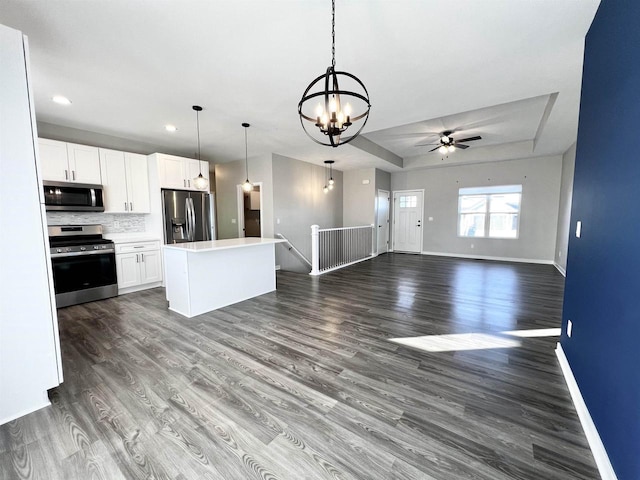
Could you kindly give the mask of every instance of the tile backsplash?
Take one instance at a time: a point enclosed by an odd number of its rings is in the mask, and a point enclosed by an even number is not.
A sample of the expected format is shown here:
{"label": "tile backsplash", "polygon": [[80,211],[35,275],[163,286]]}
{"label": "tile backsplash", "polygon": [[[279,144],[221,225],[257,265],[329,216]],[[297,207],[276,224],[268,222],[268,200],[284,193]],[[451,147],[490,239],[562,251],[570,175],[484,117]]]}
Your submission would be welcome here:
{"label": "tile backsplash", "polygon": [[99,224],[103,225],[104,233],[137,233],[146,231],[145,220],[145,215],[139,214],[109,214],[94,212],[50,212],[46,213],[48,225],[70,225],[93,224]]}

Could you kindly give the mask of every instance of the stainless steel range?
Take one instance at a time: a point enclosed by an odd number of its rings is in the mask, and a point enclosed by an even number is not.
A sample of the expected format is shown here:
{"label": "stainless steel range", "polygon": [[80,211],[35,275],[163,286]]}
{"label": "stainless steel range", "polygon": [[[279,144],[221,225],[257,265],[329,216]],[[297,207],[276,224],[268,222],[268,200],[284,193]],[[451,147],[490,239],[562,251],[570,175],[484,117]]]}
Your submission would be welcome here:
{"label": "stainless steel range", "polygon": [[48,232],[50,245],[56,302],[58,308],[116,296],[118,292],[117,283],[115,250],[113,241],[102,238],[102,225],[61,225],[48,227]]}

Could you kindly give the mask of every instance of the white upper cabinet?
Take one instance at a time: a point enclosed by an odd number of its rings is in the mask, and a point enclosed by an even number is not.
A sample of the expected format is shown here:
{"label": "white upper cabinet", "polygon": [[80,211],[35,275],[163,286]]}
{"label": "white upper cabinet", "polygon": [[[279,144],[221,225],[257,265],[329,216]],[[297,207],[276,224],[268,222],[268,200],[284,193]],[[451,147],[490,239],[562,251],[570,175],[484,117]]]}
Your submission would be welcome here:
{"label": "white upper cabinet", "polygon": [[158,169],[161,188],[169,189],[190,190],[196,191],[198,190],[194,185],[194,179],[202,172],[203,177],[209,180],[209,162],[168,155],[158,154]]}
{"label": "white upper cabinet", "polygon": [[100,148],[100,162],[102,174],[102,179],[105,195],[105,212],[114,213],[150,213],[149,183],[146,156]]}
{"label": "white upper cabinet", "polygon": [[68,143],[45,139],[38,139],[42,176],[43,180],[71,182],[93,184],[102,184],[98,148],[89,146]]}
{"label": "white upper cabinet", "polygon": [[125,153],[125,163],[126,169],[127,189],[130,206],[130,211],[134,213],[150,213],[150,201],[149,180],[147,158],[143,155],[131,153]]}
{"label": "white upper cabinet", "polygon": [[76,182],[90,184],[101,184],[101,175],[100,168],[99,149],[95,147],[77,144],[67,143],[67,154],[69,162],[69,166],[71,173],[71,181]]}
{"label": "white upper cabinet", "polygon": [[47,139],[39,139],[38,142],[41,167],[41,175],[44,180],[59,181],[70,181],[70,177],[67,154],[67,147],[66,143]]}

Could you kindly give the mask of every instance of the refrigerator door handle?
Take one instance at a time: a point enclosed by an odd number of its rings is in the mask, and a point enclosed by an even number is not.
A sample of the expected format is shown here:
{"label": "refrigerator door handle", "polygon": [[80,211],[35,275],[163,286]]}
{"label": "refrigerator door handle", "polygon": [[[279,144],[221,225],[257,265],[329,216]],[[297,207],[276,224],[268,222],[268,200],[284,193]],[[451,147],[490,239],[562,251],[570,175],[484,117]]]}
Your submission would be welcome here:
{"label": "refrigerator door handle", "polygon": [[191,241],[195,241],[195,237],[196,219],[195,209],[194,205],[193,198],[190,197],[189,200],[190,204],[191,218]]}
{"label": "refrigerator door handle", "polygon": [[185,198],[185,226],[187,241],[191,241],[190,222],[190,210],[189,197]]}

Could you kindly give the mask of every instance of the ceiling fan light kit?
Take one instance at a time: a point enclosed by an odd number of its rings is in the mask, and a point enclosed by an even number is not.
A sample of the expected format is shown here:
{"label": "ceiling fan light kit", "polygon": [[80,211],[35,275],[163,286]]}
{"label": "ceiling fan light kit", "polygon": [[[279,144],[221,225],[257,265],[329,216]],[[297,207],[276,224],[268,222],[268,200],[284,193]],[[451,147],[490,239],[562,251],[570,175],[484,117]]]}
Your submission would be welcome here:
{"label": "ceiling fan light kit", "polygon": [[[317,77],[308,85],[298,105],[298,112],[303,130],[313,141],[322,145],[334,147],[350,142],[361,132],[367,121],[371,107],[367,90],[363,83],[353,74],[335,69],[335,0],[332,0],[332,62],[324,74]],[[352,126],[352,132],[356,129],[350,136],[342,136]],[[349,85],[347,89],[340,89],[339,82]],[[315,130],[308,124],[314,124]]]}
{"label": "ceiling fan light kit", "polygon": [[453,131],[448,130],[441,133],[438,144],[420,144],[415,146],[437,145],[428,152],[429,153],[437,150],[440,154],[444,155],[455,152],[458,148],[463,150],[469,148],[469,145],[465,145],[464,143],[482,139],[481,135],[457,140],[453,138]]}

